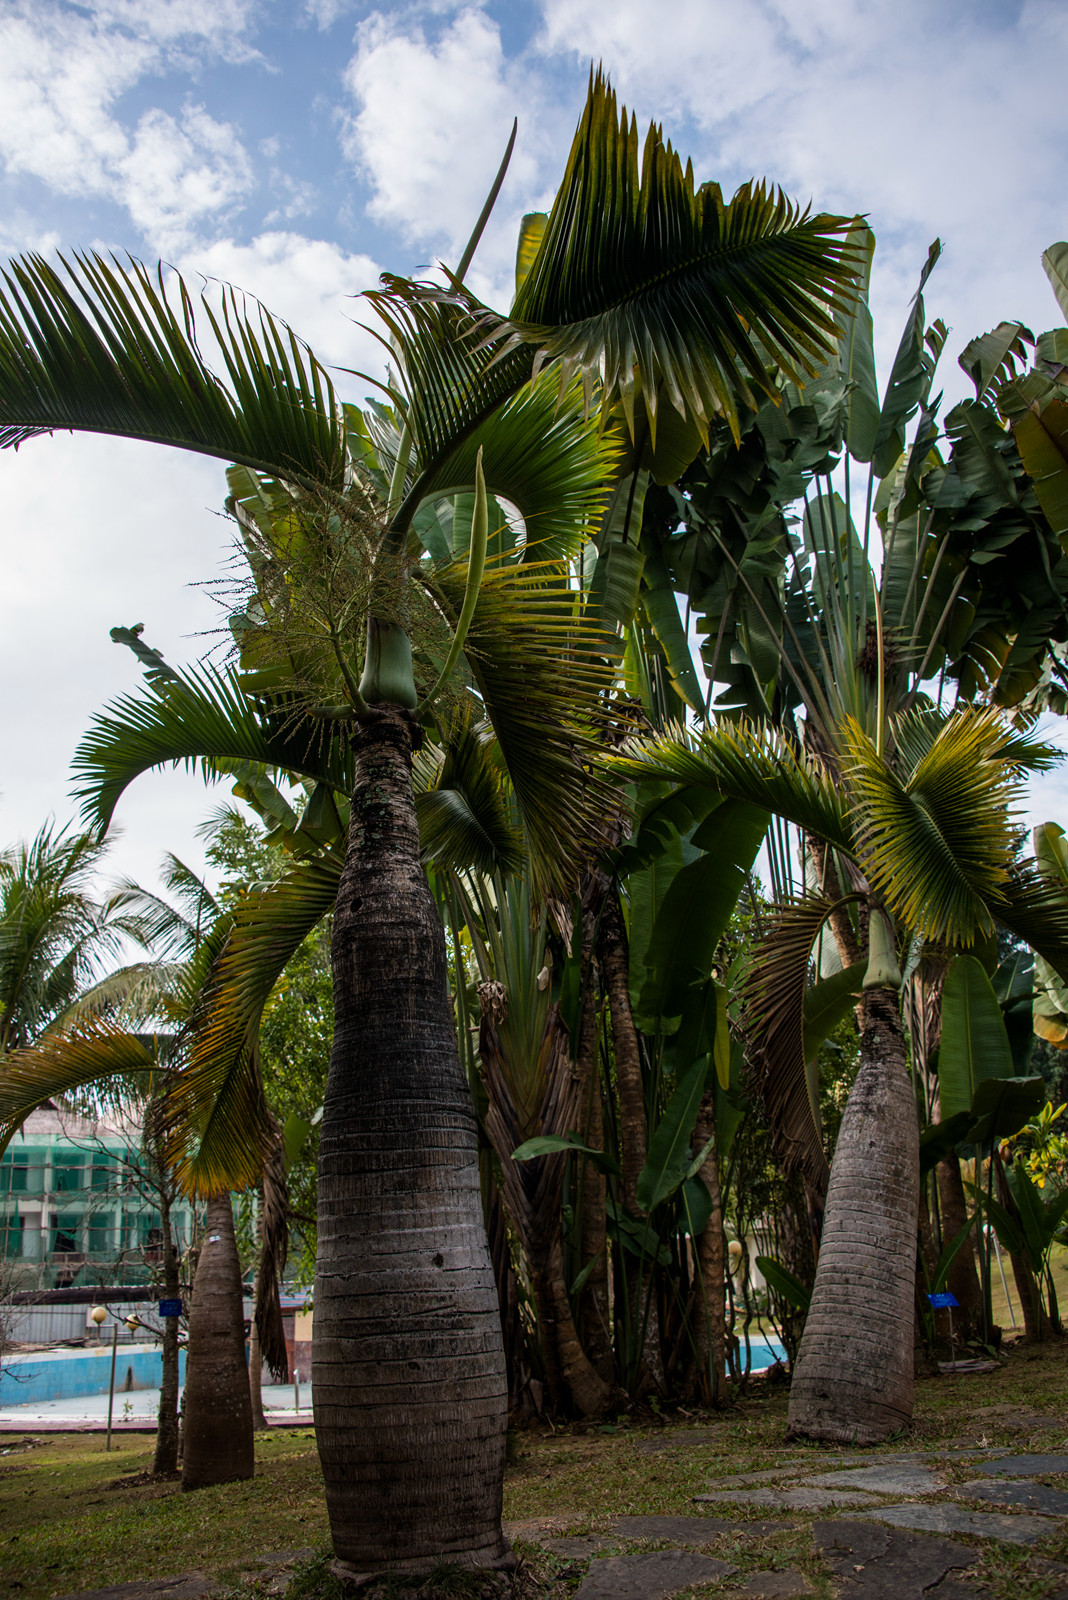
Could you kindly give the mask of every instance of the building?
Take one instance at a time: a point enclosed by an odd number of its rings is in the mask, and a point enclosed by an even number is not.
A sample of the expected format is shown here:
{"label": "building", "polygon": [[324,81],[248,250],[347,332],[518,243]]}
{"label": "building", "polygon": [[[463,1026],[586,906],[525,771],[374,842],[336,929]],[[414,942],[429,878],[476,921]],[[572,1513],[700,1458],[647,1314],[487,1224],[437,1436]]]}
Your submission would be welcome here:
{"label": "building", "polygon": [[[162,1240],[159,1194],[142,1156],[138,1121],[115,1112],[93,1121],[50,1105],[31,1114],[0,1160],[0,1245],[6,1290],[48,1289],[116,1284],[152,1284],[158,1277]],[[192,1207],[179,1197],[171,1209],[171,1225],[180,1254],[192,1243]]]}

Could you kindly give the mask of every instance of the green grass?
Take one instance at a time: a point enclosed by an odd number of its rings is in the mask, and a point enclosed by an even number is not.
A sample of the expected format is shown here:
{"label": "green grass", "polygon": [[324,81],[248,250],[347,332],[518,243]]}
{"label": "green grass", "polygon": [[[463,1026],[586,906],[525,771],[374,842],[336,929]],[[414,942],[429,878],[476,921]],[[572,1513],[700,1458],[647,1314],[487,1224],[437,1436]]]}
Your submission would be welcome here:
{"label": "green grass", "polygon": [[[309,1548],[321,1555],[329,1543],[320,1472],[310,1429],[257,1435],[255,1479],[183,1495],[178,1484],[135,1481],[151,1465],[151,1438],[125,1435],[109,1456],[100,1435],[39,1436],[43,1442],[27,1448],[16,1435],[0,1438],[0,1522],[0,1600],[35,1600],[134,1580],[204,1569],[246,1596],[264,1590],[254,1577],[257,1562],[271,1551]],[[724,1416],[685,1414],[666,1420],[622,1416],[601,1429],[539,1427],[511,1436],[504,1516],[515,1524],[554,1523],[554,1531],[570,1534],[603,1531],[615,1515],[641,1513],[697,1514],[693,1499],[728,1474],[775,1470],[847,1452],[783,1443],[787,1398],[783,1388],[757,1386]],[[1052,1451],[1068,1448],[1068,1343],[1011,1351],[1007,1366],[993,1374],[926,1379],[918,1384],[915,1427],[881,1449],[886,1454],[953,1443]],[[791,1513],[780,1531],[756,1538],[745,1530],[752,1520],[776,1520],[767,1510],[717,1506],[737,1527],[709,1545],[709,1552],[748,1571],[793,1565],[806,1573],[823,1595],[832,1593],[812,1551],[810,1520]],[[1030,1554],[995,1545],[976,1558],[996,1599],[1039,1600],[1051,1587]],[[563,1600],[579,1583],[582,1565],[551,1557],[531,1543],[529,1528],[517,1531],[521,1596]],[[321,1563],[304,1566],[288,1600],[332,1600]],[[1011,1425],[1032,1413],[1064,1425],[1053,1431]],[[1068,1534],[1057,1533],[1042,1554],[1068,1561]],[[668,1447],[653,1453],[648,1446],[659,1439]]]}

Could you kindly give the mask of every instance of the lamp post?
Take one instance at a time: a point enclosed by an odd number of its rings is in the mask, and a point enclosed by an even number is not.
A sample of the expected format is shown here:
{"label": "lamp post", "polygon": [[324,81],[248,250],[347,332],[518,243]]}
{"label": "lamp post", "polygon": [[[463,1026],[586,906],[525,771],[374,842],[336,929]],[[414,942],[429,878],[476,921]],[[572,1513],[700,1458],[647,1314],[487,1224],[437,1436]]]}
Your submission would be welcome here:
{"label": "lamp post", "polygon": [[107,1316],[107,1309],[103,1306],[95,1306],[90,1313],[90,1320],[96,1325],[98,1337],[98,1346],[102,1341],[102,1325]]}

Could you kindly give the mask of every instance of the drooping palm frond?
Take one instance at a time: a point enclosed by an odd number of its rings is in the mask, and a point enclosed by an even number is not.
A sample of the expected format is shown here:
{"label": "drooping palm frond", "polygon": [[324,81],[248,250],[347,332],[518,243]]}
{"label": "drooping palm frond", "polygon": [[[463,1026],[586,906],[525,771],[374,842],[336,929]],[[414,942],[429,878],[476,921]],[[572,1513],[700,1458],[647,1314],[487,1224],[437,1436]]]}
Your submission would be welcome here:
{"label": "drooping palm frond", "polygon": [[109,908],[123,916],[124,924],[136,929],[142,943],[157,950],[165,957],[179,958],[190,956],[211,925],[223,910],[203,881],[172,852],[166,852],[164,859],[163,885],[176,897],[177,906],[130,879],[121,880],[109,899]]}
{"label": "drooping palm frond", "polygon": [[995,919],[1030,946],[1068,983],[1068,894],[1060,883],[1037,870],[1033,859],[1013,865],[1001,888],[997,900],[990,908]]}
{"label": "drooping palm frond", "polygon": [[[612,685],[611,667],[596,654],[604,640],[584,609],[582,596],[568,586],[567,572],[554,563],[531,562],[518,567],[500,562],[487,566],[465,650],[468,667],[495,734],[518,808],[538,889],[565,888],[573,882],[588,851],[598,846],[598,824],[609,804],[609,790],[595,769],[602,747],[596,735]],[[437,570],[425,581],[448,616],[457,616],[462,602],[466,568],[459,564]]]}
{"label": "drooping palm frond", "polygon": [[542,241],[510,311],[510,322],[570,370],[575,366],[603,371],[605,405],[621,390],[626,405],[637,369],[649,408],[661,386],[677,411],[697,421],[703,432],[714,413],[722,412],[736,430],[739,405],[751,406],[755,390],[772,393],[775,365],[799,379],[822,363],[839,338],[834,313],[847,307],[861,258],[848,236],[853,219],[813,216],[764,184],[746,184],[726,204],[717,184],[694,185],[693,171],[651,126],[640,158],[635,120],[617,112],[615,95],[599,71],[591,77],[588,98]]}
{"label": "drooping palm frond", "polygon": [[818,1081],[807,1069],[804,1035],[804,1004],[813,947],[825,922],[840,903],[822,894],[812,894],[780,906],[751,953],[751,964],[742,989],[744,1027],[759,1079],[759,1086],[780,1155],[788,1167],[801,1166],[816,1190],[825,1193],[829,1169],[821,1138]]}
{"label": "drooping palm frond", "polygon": [[527,549],[535,560],[561,560],[573,557],[601,515],[619,448],[585,414],[581,385],[576,383],[562,396],[558,378],[547,372],[494,412],[435,470],[426,474],[421,486],[424,498],[472,489],[475,479],[475,462],[480,449],[488,492],[515,505],[524,519]]}
{"label": "drooping palm frond", "polygon": [[343,862],[339,856],[331,854],[298,863],[287,876],[265,889],[250,891],[234,909],[232,930],[205,979],[184,1040],[184,1064],[169,1086],[166,1111],[167,1147],[184,1188],[206,1195],[223,1187],[240,1188],[259,1179],[269,1127],[256,1054],[260,1017],[276,981],[307,935],[334,906]]}
{"label": "drooping palm frond", "polygon": [[613,771],[636,780],[662,780],[695,786],[769,810],[848,854],[853,854],[853,843],[842,799],[827,773],[773,728],[740,722],[722,724],[703,730],[692,744],[681,729],[654,738],[630,741],[620,755],[609,758]]}
{"label": "drooping palm frond", "polygon": [[175,275],[174,306],[162,266],[155,274],[135,260],[124,270],[116,260],[85,252],[60,261],[57,269],[36,254],[13,260],[0,288],[0,445],[15,445],[36,434],[64,429],[104,433],[168,444],[310,483],[340,483],[344,460],[342,417],[328,375],[309,350],[260,305],[250,317],[237,290],[224,286],[218,312],[200,295],[202,316],[220,351],[228,383],[213,374],[198,348],[193,295],[179,275]]}
{"label": "drooping palm frond", "polygon": [[96,717],[77,749],[72,764],[76,779],[75,793],[84,815],[98,825],[107,827],[123,790],[138,776],[154,767],[179,766],[201,771],[207,783],[215,780],[229,763],[246,763],[345,784],[352,760],[340,747],[339,738],[322,724],[286,722],[273,726],[231,672],[207,666],[185,670],[178,679],[149,683],[140,694],[121,696]]}
{"label": "drooping palm frond", "polygon": [[149,961],[131,964],[110,973],[78,994],[55,1020],[55,1028],[66,1030],[87,1026],[95,1019],[105,1019],[114,1025],[143,1035],[147,1029],[164,1021],[169,1028],[176,1026],[182,1009],[187,983],[187,970],[184,962]]}
{"label": "drooping palm frond", "polygon": [[45,1100],[62,1099],[92,1086],[101,1102],[116,1098],[108,1092],[112,1085],[138,1086],[144,1094],[160,1083],[163,1075],[157,1051],[149,1039],[99,1017],[84,1027],[44,1035],[36,1045],[5,1055],[0,1082],[0,1152],[4,1149],[25,1118]]}
{"label": "drooping palm frond", "polygon": [[440,766],[431,772],[427,747],[416,758],[417,770],[426,769],[427,787],[416,792],[415,800],[423,859],[439,867],[461,870],[472,868],[485,873],[518,871],[526,858],[521,834],[513,818],[509,798],[490,749],[488,733],[475,727],[470,704],[451,718],[445,729],[445,750]]}
{"label": "drooping palm frond", "polygon": [[1019,786],[1020,743],[994,711],[960,711],[941,728],[925,754],[906,777],[894,772],[859,725],[847,722],[842,731],[845,775],[854,804],[852,817],[859,858],[874,889],[907,927],[939,941],[968,944],[991,927],[991,909],[997,907],[1015,855],[1014,805],[1022,799]]}

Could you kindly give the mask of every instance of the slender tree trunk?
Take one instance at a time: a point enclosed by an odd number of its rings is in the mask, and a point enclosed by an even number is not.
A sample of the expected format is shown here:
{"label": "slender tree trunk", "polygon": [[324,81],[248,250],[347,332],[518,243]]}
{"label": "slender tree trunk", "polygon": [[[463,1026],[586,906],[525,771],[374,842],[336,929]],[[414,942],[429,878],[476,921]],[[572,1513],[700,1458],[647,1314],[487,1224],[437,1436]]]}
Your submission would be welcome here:
{"label": "slender tree trunk", "polygon": [[[579,1324],[582,1344],[594,1369],[605,1383],[611,1383],[614,1373],[609,1290],[606,1212],[606,1180],[603,1172],[589,1160],[583,1168],[581,1207],[582,1266],[595,1262],[581,1294]],[[591,1149],[604,1150],[603,1105],[599,1066],[599,1028],[596,975],[591,961],[587,967],[578,1063],[583,1095],[582,1141]]]}
{"label": "slender tree trunk", "polygon": [[[166,1317],[164,1321],[161,1384],[156,1441],[152,1471],[155,1476],[176,1473],[178,1463],[179,1317]],[[176,1300],[180,1298],[178,1263],[170,1217],[171,1197],[161,1180],[159,1194],[163,1258],[164,1298]]]}
{"label": "slender tree trunk", "polygon": [[[1049,1336],[1049,1322],[1041,1302],[1040,1285],[1027,1260],[1017,1252],[1009,1251],[1014,1280],[1023,1315],[1025,1339],[1039,1341]],[[1000,1155],[995,1150],[992,1154],[1000,1201],[1018,1227],[1021,1226],[1018,1208],[1007,1183]]]}
{"label": "slender tree trunk", "polygon": [[637,1215],[636,1185],[647,1155],[647,1126],[640,1049],[631,1009],[629,991],[629,962],[623,918],[616,893],[612,888],[606,896],[601,919],[600,957],[610,1011],[619,1107],[619,1119],[624,1205]]}
{"label": "slender tree trunk", "polygon": [[458,1053],[448,989],[444,933],[422,868],[412,788],[410,734],[403,714],[389,707],[359,733],[347,859],[339,890],[332,942],[336,1025],[321,1131],[312,1385],[317,1437],[335,1553],[356,1570],[424,1570],[439,1560],[474,1566],[509,1564],[512,1558],[500,1526],[507,1415],[506,1375],[496,1291],[480,1201],[476,1121]]}
{"label": "slender tree trunk", "polygon": [[[257,1324],[257,1319],[263,1287],[262,1252],[260,1250],[254,1282],[254,1310],[249,1343],[249,1364],[248,1373],[253,1427],[254,1431],[265,1431],[268,1426],[262,1403],[262,1374],[263,1358]],[[257,1232],[262,1230],[262,1222]]]}
{"label": "slender tree trunk", "polygon": [[208,1201],[205,1232],[195,1278],[189,1324],[184,1422],[183,1491],[254,1476],[253,1428],[244,1336],[241,1275],[229,1193]]}
{"label": "slender tree trunk", "polygon": [[584,1418],[602,1414],[609,1397],[608,1387],[593,1368],[580,1343],[574,1324],[565,1279],[562,1246],[558,1221],[553,1219],[548,1237],[532,1241],[533,1248],[528,1248],[532,1290],[541,1338],[541,1345],[550,1400],[564,1413],[575,1411]]}
{"label": "slender tree trunk", "polygon": [[[983,1299],[973,1252],[973,1236],[969,1235],[949,1271],[946,1286],[955,1296],[960,1310],[954,1312],[955,1333],[963,1339],[975,1336],[981,1331],[983,1318]],[[942,1228],[943,1250],[952,1243],[968,1220],[968,1215],[959,1160],[955,1152],[951,1151],[937,1164],[936,1173]]]}
{"label": "slender tree trunk", "polygon": [[[717,1148],[713,1144],[698,1174],[711,1195],[712,1209],[707,1225],[695,1243],[698,1269],[698,1299],[695,1328],[699,1375],[699,1390],[703,1402],[719,1409],[725,1406],[727,1397],[725,1276],[726,1272],[722,1203]],[[702,1149],[715,1132],[715,1091],[712,1087],[702,1100],[694,1137],[695,1148]]]}
{"label": "slender tree trunk", "polygon": [[913,1326],[919,1175],[918,1121],[909,1077],[897,996],[891,989],[866,990],[861,1005],[860,1069],[845,1111],[832,1166],[815,1286],[791,1386],[789,1426],[790,1434],[862,1445],[880,1441],[912,1419],[914,1376]]}

